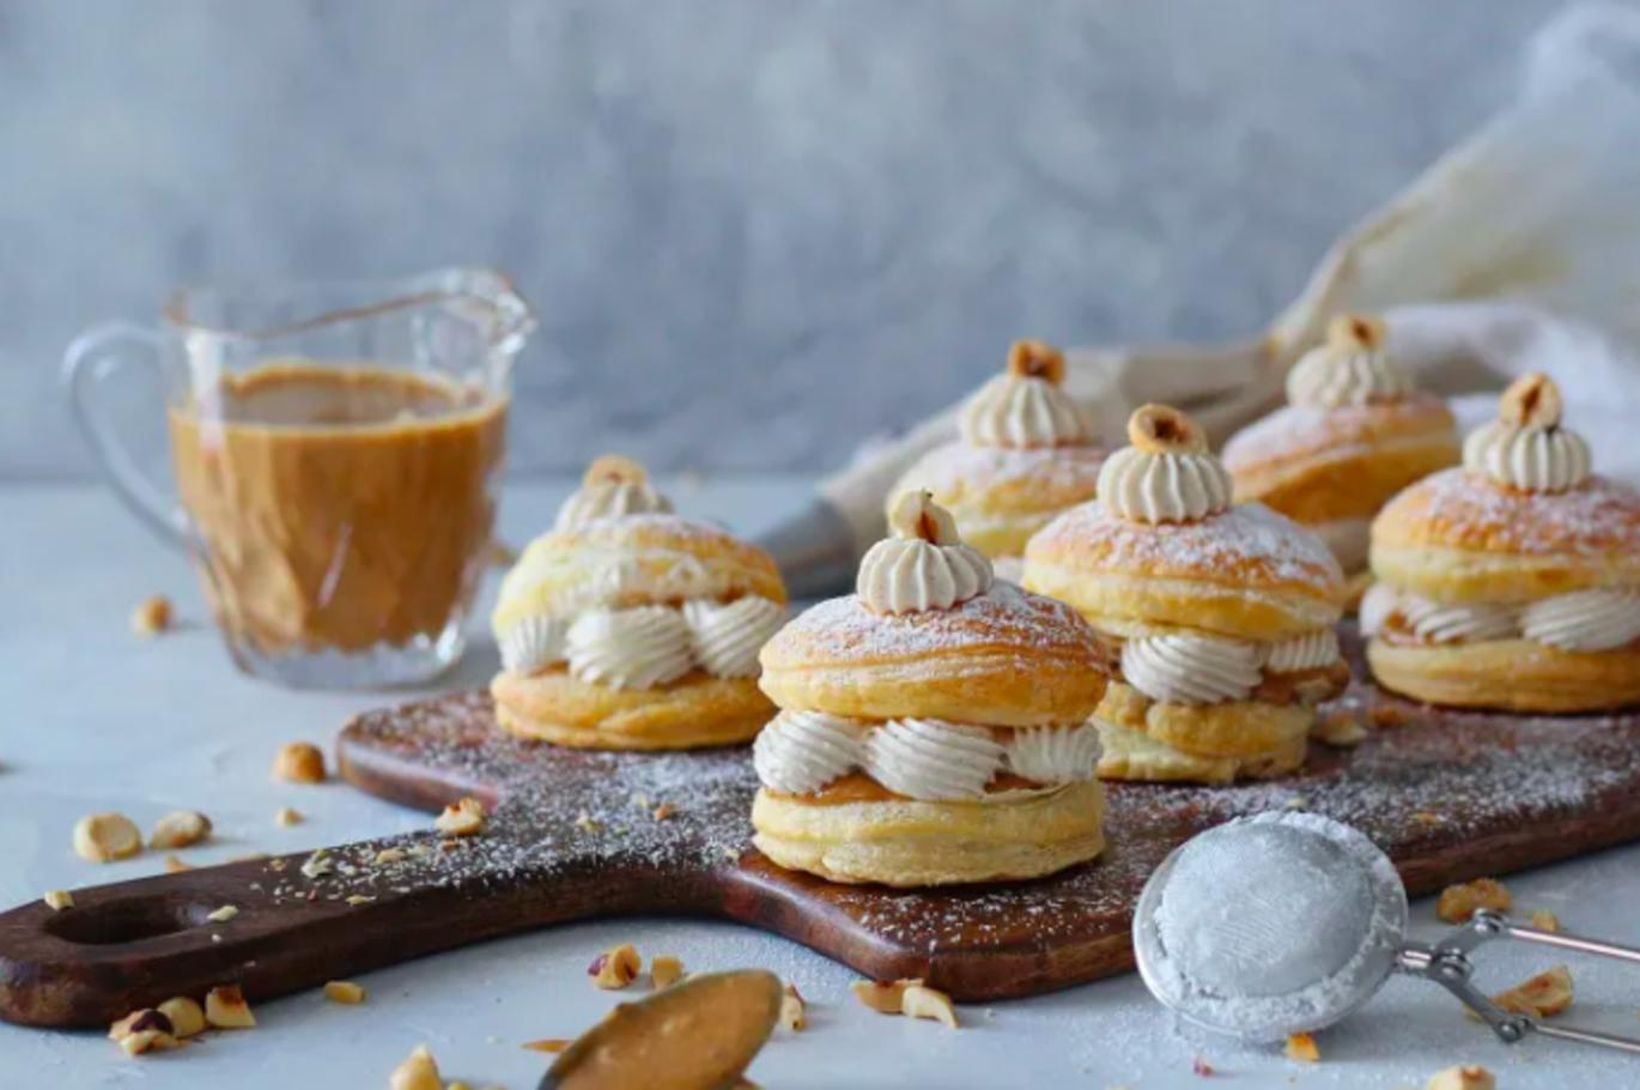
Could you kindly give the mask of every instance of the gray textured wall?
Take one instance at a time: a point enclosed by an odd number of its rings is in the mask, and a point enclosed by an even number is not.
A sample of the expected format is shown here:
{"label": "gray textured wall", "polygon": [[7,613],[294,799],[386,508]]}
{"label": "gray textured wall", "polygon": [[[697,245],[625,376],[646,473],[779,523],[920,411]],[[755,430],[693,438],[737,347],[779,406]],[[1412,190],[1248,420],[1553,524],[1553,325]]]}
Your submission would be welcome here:
{"label": "gray textured wall", "polygon": [[390,274],[466,260],[510,269],[543,315],[542,331],[521,361],[513,463],[523,470],[565,467],[604,447],[621,447],[675,468],[823,467],[842,458],[857,439],[945,401],[998,365],[1007,340],[1024,333],[1068,341],[1217,336],[1253,331],[1297,289],[1325,242],[1479,122],[1510,93],[1522,41],[1557,5],[1536,0],[1256,0],[1181,2],[1015,0],[659,0],[652,2],[10,0],[0,15],[0,473],[21,477],[83,474],[88,463],[62,412],[56,358],[76,329],[99,318],[149,316],[173,283],[245,278]]}

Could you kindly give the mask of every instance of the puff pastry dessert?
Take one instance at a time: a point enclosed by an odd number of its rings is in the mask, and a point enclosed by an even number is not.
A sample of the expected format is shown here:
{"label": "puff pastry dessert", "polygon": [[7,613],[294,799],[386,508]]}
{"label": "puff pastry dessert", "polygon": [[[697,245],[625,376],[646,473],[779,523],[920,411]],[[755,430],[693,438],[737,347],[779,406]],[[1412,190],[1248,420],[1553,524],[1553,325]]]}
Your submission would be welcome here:
{"label": "puff pastry dessert", "polygon": [[1303,356],[1286,376],[1287,405],[1238,432],[1224,446],[1222,458],[1232,477],[1236,502],[1258,501],[1308,527],[1327,542],[1348,578],[1353,601],[1370,581],[1368,562],[1371,520],[1391,497],[1409,484],[1460,460],[1460,447],[1454,417],[1442,398],[1415,389],[1409,375],[1386,352],[1383,322],[1367,316],[1344,315],[1331,322],[1325,343]]}
{"label": "puff pastry dessert", "polygon": [[1061,389],[1066,363],[1060,350],[1038,341],[1022,340],[1012,345],[1004,373],[988,381],[965,402],[958,415],[960,439],[931,450],[909,468],[890,492],[890,502],[909,489],[928,489],[936,503],[950,512],[963,540],[992,559],[997,575],[1017,581],[1025,541],[1059,512],[1094,497],[1106,449],[1096,443],[1091,426],[1075,401]]}
{"label": "puff pastry dessert", "polygon": [[1342,691],[1350,678],[1333,629],[1342,612],[1343,580],[1337,561],[1318,536],[1261,504],[1232,504],[1232,481],[1193,420],[1171,408],[1147,404],[1132,415],[1127,429],[1132,445],[1113,454],[1102,471],[1098,499],[1064,513],[1031,539],[1025,555],[1024,587],[1068,602],[1086,617],[1118,658],[1119,669],[1095,715],[1105,749],[1098,771],[1104,779],[1215,782],[1284,775],[1303,764],[1314,705]]}
{"label": "puff pastry dessert", "polygon": [[951,516],[921,492],[904,493],[890,511],[891,536],[868,551],[859,568],[856,594],[822,603],[792,620],[763,648],[761,685],[781,710],[756,739],[753,756],[761,785],[753,806],[754,844],[775,863],[841,882],[873,882],[902,887],[1017,879],[1047,874],[1096,857],[1102,850],[1103,789],[1094,775],[1100,746],[1096,730],[1085,722],[1103,695],[1108,670],[1093,632],[1071,608],[995,579],[988,558],[959,539]]}
{"label": "puff pastry dessert", "polygon": [[1378,579],[1362,602],[1361,616],[1372,674],[1385,688],[1435,704],[1561,714],[1640,705],[1640,492],[1591,473],[1591,453],[1584,439],[1563,425],[1560,393],[1549,377],[1533,373],[1514,382],[1501,399],[1499,417],[1467,437],[1462,467],[1439,472],[1408,488],[1384,508],[1373,525],[1371,563]]}
{"label": "puff pastry dessert", "polygon": [[766,553],[715,527],[680,517],[648,481],[641,465],[609,455],[592,463],[579,490],[564,501],[552,530],[532,542],[503,581],[492,623],[504,664],[491,686],[501,727],[515,734],[569,746],[600,749],[679,749],[748,741],[774,711],[757,684],[759,649],[786,620],[786,593],[775,563]]}

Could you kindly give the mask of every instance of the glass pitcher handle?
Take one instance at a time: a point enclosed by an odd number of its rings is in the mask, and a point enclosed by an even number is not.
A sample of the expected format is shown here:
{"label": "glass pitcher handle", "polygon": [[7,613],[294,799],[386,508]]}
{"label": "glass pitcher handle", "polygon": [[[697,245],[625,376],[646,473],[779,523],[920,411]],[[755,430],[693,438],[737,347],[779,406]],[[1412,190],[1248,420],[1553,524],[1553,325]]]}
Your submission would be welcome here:
{"label": "glass pitcher handle", "polygon": [[165,343],[164,335],[151,329],[126,323],[114,323],[93,328],[75,339],[64,355],[64,375],[77,424],[96,454],[103,473],[125,506],[162,538],[181,548],[188,539],[188,518],[178,502],[140,470],[116,432],[102,406],[100,390],[108,377],[133,362],[143,361],[157,369]]}

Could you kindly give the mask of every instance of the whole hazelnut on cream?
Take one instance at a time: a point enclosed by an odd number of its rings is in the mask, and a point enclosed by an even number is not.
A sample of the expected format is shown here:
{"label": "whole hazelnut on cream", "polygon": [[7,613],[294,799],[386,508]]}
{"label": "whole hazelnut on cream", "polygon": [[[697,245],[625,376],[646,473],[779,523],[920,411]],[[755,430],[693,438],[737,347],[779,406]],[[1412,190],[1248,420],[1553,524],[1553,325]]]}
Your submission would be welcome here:
{"label": "whole hazelnut on cream", "polygon": [[987,592],[994,581],[991,563],[984,555],[961,541],[950,513],[933,503],[928,491],[906,491],[894,503],[889,512],[890,536],[872,547],[861,561],[857,579],[857,592],[864,603],[876,613],[898,613],[948,609]]}
{"label": "whole hazelnut on cream", "polygon": [[1347,314],[1335,318],[1329,325],[1325,342],[1302,356],[1287,375],[1286,390],[1289,404],[1323,409],[1399,400],[1414,391],[1412,379],[1386,352],[1387,331],[1381,319],[1364,315]]}
{"label": "whole hazelnut on cream", "polygon": [[959,425],[964,441],[972,446],[1018,449],[1042,448],[1089,443],[1091,431],[1076,402],[1060,388],[1065,374],[1065,360],[1059,349],[1038,340],[1019,340],[1011,346],[1004,373],[990,380],[971,396],[960,411]]}
{"label": "whole hazelnut on cream", "polygon": [[1563,403],[1558,386],[1546,374],[1532,373],[1515,380],[1501,396],[1498,420],[1483,425],[1467,437],[1462,453],[1465,471],[1519,491],[1542,493],[1566,492],[1587,480],[1592,469],[1590,448],[1581,436],[1561,426]]}
{"label": "whole hazelnut on cream", "polygon": [[1098,483],[1098,499],[1115,515],[1135,522],[1156,523],[1199,521],[1228,509],[1233,492],[1231,477],[1218,458],[1209,451],[1205,435],[1189,416],[1168,406],[1147,404],[1134,411],[1128,422],[1127,433],[1131,445],[1113,454],[1102,466]]}
{"label": "whole hazelnut on cream", "polygon": [[604,455],[594,460],[585,472],[581,487],[567,498],[557,512],[554,528],[559,531],[579,529],[598,520],[638,514],[669,513],[673,510],[670,501],[650,484],[644,467],[634,460],[618,455]]}

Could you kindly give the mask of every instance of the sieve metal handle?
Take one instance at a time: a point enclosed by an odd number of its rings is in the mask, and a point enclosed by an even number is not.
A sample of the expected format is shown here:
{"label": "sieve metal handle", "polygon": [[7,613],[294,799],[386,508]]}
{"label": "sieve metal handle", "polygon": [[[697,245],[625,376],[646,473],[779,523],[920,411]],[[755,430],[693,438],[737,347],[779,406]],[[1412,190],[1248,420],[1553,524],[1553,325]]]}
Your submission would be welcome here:
{"label": "sieve metal handle", "polygon": [[1488,941],[1504,938],[1640,963],[1640,949],[1578,936],[1518,925],[1499,913],[1484,909],[1476,911],[1469,922],[1435,944],[1407,943],[1398,954],[1397,969],[1406,974],[1431,980],[1445,988],[1492,1029],[1504,1043],[1515,1044],[1530,1033],[1640,1054],[1640,1039],[1574,1028],[1549,1025],[1529,1015],[1505,1011],[1472,984],[1473,965],[1468,954]]}

